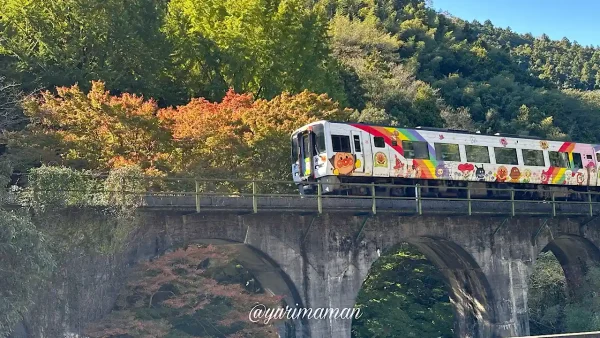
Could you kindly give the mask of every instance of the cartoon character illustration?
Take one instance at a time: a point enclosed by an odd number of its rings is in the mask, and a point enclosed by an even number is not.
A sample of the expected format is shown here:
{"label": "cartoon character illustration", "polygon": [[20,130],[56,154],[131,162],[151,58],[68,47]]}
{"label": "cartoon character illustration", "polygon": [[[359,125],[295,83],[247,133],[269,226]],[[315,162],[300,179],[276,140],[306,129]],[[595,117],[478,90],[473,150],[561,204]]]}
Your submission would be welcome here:
{"label": "cartoon character illustration", "polygon": [[507,138],[502,138],[500,141],[501,145],[504,147],[505,147],[509,144],[508,143],[506,139]]}
{"label": "cartoon character illustration", "polygon": [[352,173],[355,169],[355,168],[360,166],[360,161],[355,159],[354,155],[350,153],[338,152],[330,160],[334,168],[333,175],[348,175]]}
{"label": "cartoon character illustration", "polygon": [[436,167],[436,174],[437,178],[450,178],[450,171],[448,167],[444,164],[441,164]]}
{"label": "cartoon character illustration", "polygon": [[393,168],[396,175],[397,176],[401,176],[401,171],[402,171],[404,167],[404,163],[396,156],[398,155],[394,155],[395,157],[395,164]]}
{"label": "cartoon character illustration", "polygon": [[485,171],[482,163],[481,167],[475,166],[476,170],[476,172],[475,174],[478,181],[485,181]]}
{"label": "cartoon character illustration", "polygon": [[542,170],[541,177],[541,183],[544,184],[548,184],[551,177],[550,169],[549,171]]}
{"label": "cartoon character illustration", "polygon": [[508,171],[506,167],[504,166],[500,166],[497,170],[496,177],[496,181],[499,182],[505,182],[508,177]]}
{"label": "cartoon character illustration", "polygon": [[374,157],[374,166],[377,167],[383,167],[387,168],[388,166],[388,161],[387,157],[384,153],[380,152],[377,152]]}
{"label": "cartoon character illustration", "polygon": [[549,147],[549,145],[547,141],[540,141],[540,147],[545,150],[546,149],[550,148]]}
{"label": "cartoon character illustration", "polygon": [[445,138],[443,134],[439,134],[439,139],[442,140]]}
{"label": "cartoon character illustration", "polygon": [[525,169],[522,176],[522,183],[530,183],[531,181],[531,179],[532,173],[530,169]]}
{"label": "cartoon character illustration", "polygon": [[579,172],[571,174],[574,176],[576,176],[576,182],[578,185],[582,185],[584,180],[584,176],[583,173]]}
{"label": "cartoon character illustration", "polygon": [[415,160],[413,160],[412,171],[412,173],[415,175],[412,177],[417,178],[421,178],[422,170],[422,169],[419,165],[419,163]]}
{"label": "cartoon character illustration", "polygon": [[464,180],[468,180],[472,174],[474,169],[475,169],[474,165],[469,163],[463,163],[465,164],[460,164],[458,165],[458,169],[462,174],[462,176]]}
{"label": "cartoon character illustration", "polygon": [[391,142],[392,146],[397,146],[398,142],[399,132],[396,130],[394,130],[391,136]]}
{"label": "cartoon character illustration", "polygon": [[520,171],[517,167],[513,167],[511,170],[510,174],[511,182],[516,183],[518,183],[521,176],[521,172]]}

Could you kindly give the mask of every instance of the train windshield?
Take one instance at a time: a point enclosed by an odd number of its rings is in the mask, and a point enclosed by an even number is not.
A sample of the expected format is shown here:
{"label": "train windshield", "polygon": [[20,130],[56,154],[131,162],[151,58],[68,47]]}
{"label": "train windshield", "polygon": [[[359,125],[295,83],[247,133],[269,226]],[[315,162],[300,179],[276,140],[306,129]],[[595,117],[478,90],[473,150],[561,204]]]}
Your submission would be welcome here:
{"label": "train windshield", "polygon": [[326,151],[325,144],[325,136],[324,127],[322,124],[318,124],[313,126],[313,132],[315,136],[315,154],[317,154],[322,153]]}

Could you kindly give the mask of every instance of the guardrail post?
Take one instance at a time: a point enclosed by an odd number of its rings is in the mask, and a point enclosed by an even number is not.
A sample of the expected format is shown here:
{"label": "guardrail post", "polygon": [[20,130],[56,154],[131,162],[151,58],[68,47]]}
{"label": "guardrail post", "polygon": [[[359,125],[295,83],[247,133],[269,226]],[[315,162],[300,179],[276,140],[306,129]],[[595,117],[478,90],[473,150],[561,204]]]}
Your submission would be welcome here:
{"label": "guardrail post", "polygon": [[318,182],[317,185],[317,195],[318,213],[321,214],[322,214],[322,186],[321,182]]}
{"label": "guardrail post", "polygon": [[421,193],[421,191],[420,184],[416,183],[415,187],[416,205],[417,211],[419,215],[422,215]]}
{"label": "guardrail post", "polygon": [[515,196],[514,189],[512,189],[510,190],[511,194],[511,213],[514,218],[515,215],[515,202],[514,198]]}
{"label": "guardrail post", "polygon": [[257,186],[255,181],[253,179],[252,184],[252,194],[253,212],[256,213],[257,213],[257,195],[256,197],[257,191]]}
{"label": "guardrail post", "polygon": [[588,198],[589,206],[590,216],[593,216],[593,208],[591,192],[588,189]]}
{"label": "guardrail post", "polygon": [[199,194],[200,190],[199,183],[197,180],[193,180],[195,181],[195,200],[196,212],[199,213],[200,211],[200,196]]}
{"label": "guardrail post", "polygon": [[556,209],[555,196],[555,192],[553,189],[552,192],[551,197],[552,201],[553,217],[556,217]]}
{"label": "guardrail post", "polygon": [[472,214],[472,210],[471,193],[470,188],[467,187],[467,191],[468,209],[468,215],[471,216]]}
{"label": "guardrail post", "polygon": [[373,181],[371,185],[372,199],[372,213],[375,214],[376,214],[376,199],[375,184]]}

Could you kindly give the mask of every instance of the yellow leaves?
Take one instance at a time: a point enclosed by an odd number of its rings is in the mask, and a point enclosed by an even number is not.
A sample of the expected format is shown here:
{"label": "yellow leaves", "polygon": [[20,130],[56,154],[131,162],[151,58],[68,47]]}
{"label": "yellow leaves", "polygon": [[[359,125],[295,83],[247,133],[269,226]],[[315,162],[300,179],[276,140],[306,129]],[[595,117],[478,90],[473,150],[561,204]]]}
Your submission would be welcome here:
{"label": "yellow leaves", "polygon": [[154,101],[130,94],[111,96],[102,83],[94,82],[89,93],[85,94],[76,86],[57,88],[57,97],[48,92],[43,93],[39,101],[29,103],[27,111],[34,121],[29,130],[30,140],[35,144],[35,135],[46,134],[55,138],[54,144],[37,144],[36,147],[58,148],[63,159],[80,163],[89,168],[105,170],[133,165],[138,165],[148,173],[164,172],[194,174],[205,176],[217,175],[225,177],[260,177],[286,180],[289,174],[289,136],[292,131],[305,124],[320,120],[346,121],[352,111],[343,109],[325,94],[317,94],[306,91],[296,94],[284,93],[269,101],[263,99],[255,101],[251,94],[237,94],[231,89],[221,102],[211,102],[202,98],[197,98],[182,106],[159,109]]}
{"label": "yellow leaves", "polygon": [[34,122],[29,126],[31,135],[41,132],[53,134],[59,137],[62,148],[70,149],[62,157],[68,160],[84,160],[87,166],[103,170],[134,163],[139,164],[144,168],[150,168],[156,165],[154,158],[157,154],[168,150],[168,142],[170,138],[166,129],[161,126],[158,119],[154,116],[158,110],[156,103],[131,94],[112,97],[101,82],[92,82],[92,88],[86,96],[77,85],[57,88],[57,97],[46,91],[37,102],[29,102],[25,110]]}

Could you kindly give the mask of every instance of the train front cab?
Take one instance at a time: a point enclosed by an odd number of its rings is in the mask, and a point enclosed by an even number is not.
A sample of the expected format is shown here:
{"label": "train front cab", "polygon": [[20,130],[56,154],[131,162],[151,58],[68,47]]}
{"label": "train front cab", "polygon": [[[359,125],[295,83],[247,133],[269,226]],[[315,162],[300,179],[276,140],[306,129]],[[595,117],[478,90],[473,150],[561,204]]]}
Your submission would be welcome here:
{"label": "train front cab", "polygon": [[326,152],[324,144],[324,126],[321,122],[317,124],[311,124],[295,131],[291,137],[292,149],[291,156],[293,180],[296,183],[301,194],[312,194],[316,192],[316,185],[312,184],[317,181],[317,175],[318,167],[317,163],[319,155]]}

